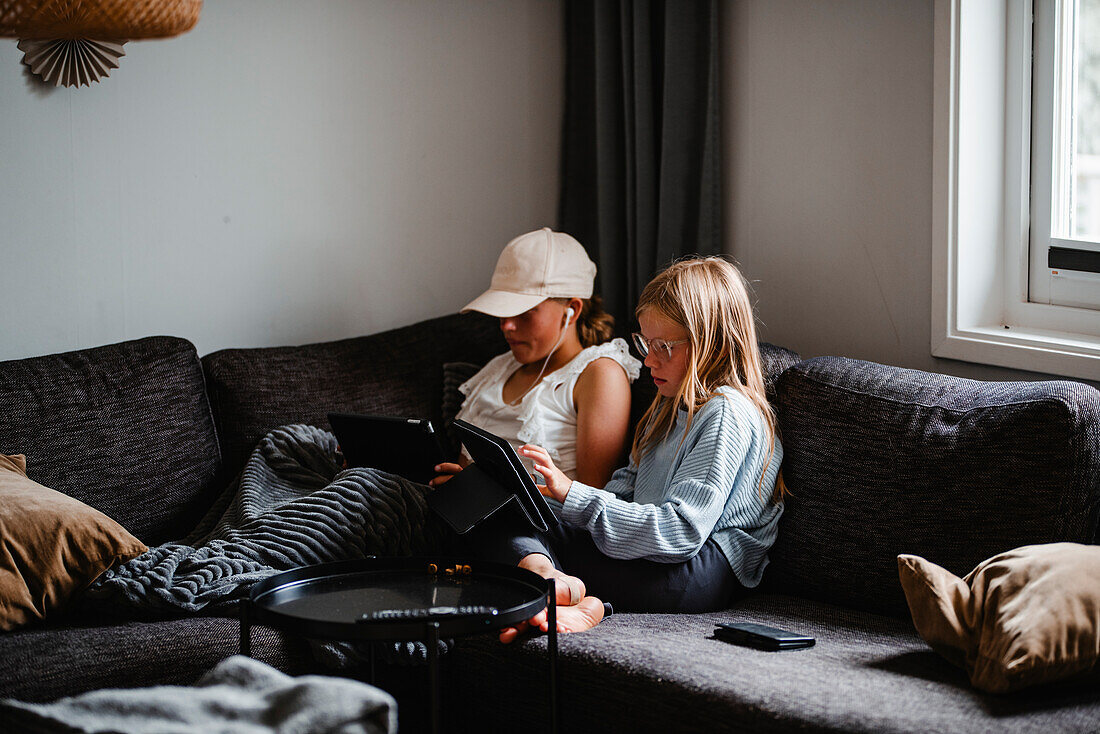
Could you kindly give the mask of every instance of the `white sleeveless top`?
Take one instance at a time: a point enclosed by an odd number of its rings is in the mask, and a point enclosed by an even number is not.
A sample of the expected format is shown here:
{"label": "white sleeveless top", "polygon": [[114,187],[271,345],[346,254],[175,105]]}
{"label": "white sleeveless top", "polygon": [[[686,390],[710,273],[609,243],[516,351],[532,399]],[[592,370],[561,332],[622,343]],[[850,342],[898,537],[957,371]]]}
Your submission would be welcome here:
{"label": "white sleeveless top", "polygon": [[[629,348],[623,338],[585,348],[566,365],[546,375],[515,405],[506,404],[502,394],[504,384],[513,373],[522,366],[509,351],[494,358],[472,378],[458,387],[466,397],[457,417],[508,440],[517,449],[527,443],[541,446],[547,450],[557,467],[570,478],[574,478],[576,470],[577,413],[573,399],[573,390],[581,373],[594,360],[604,357],[612,358],[623,368],[631,383],[639,376],[641,363],[629,353]],[[533,472],[532,462],[521,455],[524,464]]]}

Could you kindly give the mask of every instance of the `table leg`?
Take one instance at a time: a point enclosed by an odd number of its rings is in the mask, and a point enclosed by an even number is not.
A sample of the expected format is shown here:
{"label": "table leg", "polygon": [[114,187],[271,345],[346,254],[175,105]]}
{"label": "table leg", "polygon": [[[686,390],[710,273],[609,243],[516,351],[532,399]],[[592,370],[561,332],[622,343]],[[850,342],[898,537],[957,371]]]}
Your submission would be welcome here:
{"label": "table leg", "polygon": [[243,598],[240,602],[240,642],[239,651],[241,655],[247,656],[251,656],[251,625],[249,609],[251,601],[247,598]]}
{"label": "table leg", "polygon": [[439,677],[438,668],[439,622],[433,621],[427,623],[427,650],[429,670],[430,704],[430,731],[434,734],[439,734]]}
{"label": "table leg", "polygon": [[549,675],[550,717],[550,729],[553,734],[557,734],[559,725],[558,694],[557,690],[558,684],[557,659],[558,655],[558,641],[556,625],[556,586],[555,581],[552,577],[548,582],[548,595],[547,602]]}

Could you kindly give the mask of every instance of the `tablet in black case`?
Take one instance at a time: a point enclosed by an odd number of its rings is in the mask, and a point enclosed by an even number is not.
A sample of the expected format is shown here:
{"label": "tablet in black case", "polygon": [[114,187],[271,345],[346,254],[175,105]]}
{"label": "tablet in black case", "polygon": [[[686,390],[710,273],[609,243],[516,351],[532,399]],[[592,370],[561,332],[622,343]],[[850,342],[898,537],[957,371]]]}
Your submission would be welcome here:
{"label": "tablet in black case", "polygon": [[329,413],[328,419],[349,467],[370,467],[393,473],[419,483],[428,483],[435,475],[434,467],[443,461],[445,456],[430,420],[387,416]]}
{"label": "tablet in black case", "polygon": [[535,529],[546,531],[557,520],[512,446],[504,439],[457,418],[452,424],[474,462],[453,478],[429,494],[427,504],[457,532],[463,534],[502,508],[514,502]]}

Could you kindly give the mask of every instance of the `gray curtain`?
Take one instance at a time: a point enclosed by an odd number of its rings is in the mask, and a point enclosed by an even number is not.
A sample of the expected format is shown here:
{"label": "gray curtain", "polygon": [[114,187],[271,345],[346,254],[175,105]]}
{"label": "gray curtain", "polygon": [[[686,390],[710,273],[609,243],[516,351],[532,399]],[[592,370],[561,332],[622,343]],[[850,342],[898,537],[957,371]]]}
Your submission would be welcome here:
{"label": "gray curtain", "polygon": [[633,328],[633,310],[642,288],[659,269],[676,258],[689,253],[712,254],[721,250],[718,0],[566,0],[566,86],[559,227],[582,242],[599,268],[597,287],[622,333]]}

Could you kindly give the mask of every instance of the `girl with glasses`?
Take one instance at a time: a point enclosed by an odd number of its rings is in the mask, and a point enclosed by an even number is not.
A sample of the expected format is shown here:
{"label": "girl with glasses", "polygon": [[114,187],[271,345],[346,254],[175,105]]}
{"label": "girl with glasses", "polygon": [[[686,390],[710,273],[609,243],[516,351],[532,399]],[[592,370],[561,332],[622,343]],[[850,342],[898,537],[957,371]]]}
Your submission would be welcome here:
{"label": "girl with glasses", "polygon": [[[507,536],[498,552],[531,569],[548,564],[584,584],[588,595],[579,604],[557,607],[559,632],[579,631],[599,623],[607,610],[604,601],[623,611],[700,612],[725,609],[736,596],[759,584],[776,534],[784,490],[778,470],[783,456],[774,413],[767,401],[751,303],[743,277],[736,267],[719,257],[682,260],[658,275],[643,291],[636,312],[642,330],[633,336],[658,391],[634,435],[629,465],[616,471],[604,487],[591,486],[562,474],[544,448],[528,444],[521,449],[547,483],[541,489],[558,511],[561,523],[549,532]],[[528,623],[501,632],[501,641],[510,642]],[[545,610],[528,624],[546,629]]]}

